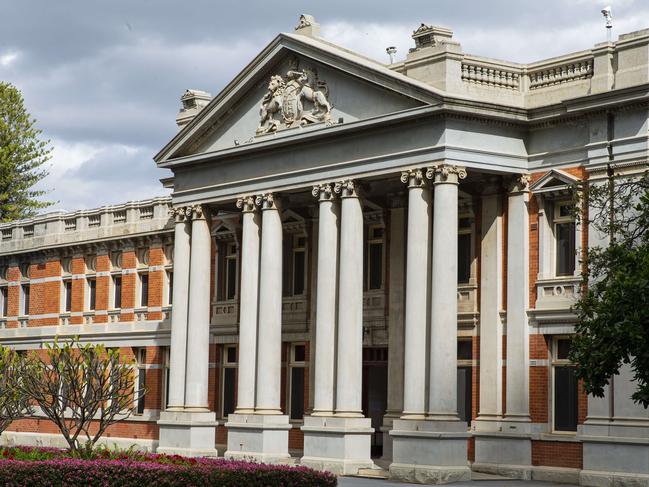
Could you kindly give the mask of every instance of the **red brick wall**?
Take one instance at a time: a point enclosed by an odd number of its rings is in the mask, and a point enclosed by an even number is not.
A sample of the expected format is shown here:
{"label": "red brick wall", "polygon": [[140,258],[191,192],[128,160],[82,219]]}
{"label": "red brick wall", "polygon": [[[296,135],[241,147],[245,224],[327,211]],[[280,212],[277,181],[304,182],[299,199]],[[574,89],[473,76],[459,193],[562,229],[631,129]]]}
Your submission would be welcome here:
{"label": "red brick wall", "polygon": [[[61,284],[59,280],[53,281],[30,283],[30,304],[29,315],[40,315],[54,313],[58,313],[60,304],[60,298]],[[30,279],[39,279],[56,277],[60,276],[61,270],[59,261],[49,261],[30,265]],[[58,324],[58,318],[54,317],[47,318],[29,319],[29,326],[50,326]]]}
{"label": "red brick wall", "polygon": [[[535,366],[529,368],[529,394],[530,414],[532,422],[539,423],[546,423],[549,421],[548,412],[548,400],[549,372],[547,366]],[[530,348],[530,359],[544,360],[548,360],[549,356],[548,351],[548,344],[545,336],[540,334],[533,334],[529,336]]]}
{"label": "red brick wall", "polygon": [[536,441],[532,440],[532,466],[543,466],[582,469],[582,444],[577,442],[543,441]]}

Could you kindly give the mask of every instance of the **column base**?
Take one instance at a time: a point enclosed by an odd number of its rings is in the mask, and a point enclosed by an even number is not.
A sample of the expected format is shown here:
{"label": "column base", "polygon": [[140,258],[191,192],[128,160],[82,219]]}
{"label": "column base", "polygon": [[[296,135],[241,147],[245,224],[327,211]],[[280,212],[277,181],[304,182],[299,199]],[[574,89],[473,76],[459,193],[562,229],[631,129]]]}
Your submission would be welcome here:
{"label": "column base", "polygon": [[396,414],[389,413],[384,416],[382,425],[380,428],[381,433],[382,431],[383,447],[382,455],[381,459],[385,461],[391,461],[392,457],[393,443],[392,438],[389,433],[392,429],[394,420],[399,419],[400,415]]}
{"label": "column base", "polygon": [[472,469],[478,472],[495,474],[511,478],[528,480],[532,479],[531,458],[531,423],[527,421],[512,421],[505,419],[478,419],[473,424],[474,431],[473,435],[475,443],[475,459]]}
{"label": "column base", "polygon": [[467,481],[471,479],[471,472],[468,466],[467,455],[467,440],[470,435],[466,428],[466,423],[458,421],[418,420],[400,420],[394,420],[393,428],[390,433],[393,441],[393,462],[390,466],[391,479],[409,482],[431,484],[441,484],[459,481]]}
{"label": "column base", "polygon": [[356,475],[360,469],[375,467],[371,457],[371,438],[374,430],[371,426],[371,418],[361,418],[306,416],[302,430],[304,434],[304,455],[301,460],[301,464],[318,470],[325,470],[338,475]]}
{"label": "column base", "polygon": [[156,451],[158,453],[171,454],[196,457],[214,457],[219,455],[215,446],[216,440],[216,428],[219,424],[216,418],[216,414],[212,412],[168,411],[162,411],[158,422],[159,428],[159,445]]}
{"label": "column base", "polygon": [[291,428],[288,415],[230,414],[225,425],[228,431],[227,449],[224,455],[227,458],[243,460],[252,460],[264,463],[287,463],[290,458],[288,451],[288,432]]}

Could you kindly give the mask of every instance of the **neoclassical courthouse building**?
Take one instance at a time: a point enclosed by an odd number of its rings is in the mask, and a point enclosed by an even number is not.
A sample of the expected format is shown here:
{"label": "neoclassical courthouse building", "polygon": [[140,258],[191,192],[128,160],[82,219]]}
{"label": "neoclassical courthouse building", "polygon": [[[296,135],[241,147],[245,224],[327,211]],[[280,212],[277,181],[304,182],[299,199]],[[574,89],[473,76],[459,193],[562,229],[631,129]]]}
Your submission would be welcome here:
{"label": "neoclassical courthouse building", "polygon": [[[294,32],[280,34],[216,96],[190,89],[182,97],[178,134],[154,157],[157,165],[174,173],[162,183],[172,190],[171,196],[69,213],[53,213],[0,225],[0,343],[22,350],[39,349],[56,336],[73,336],[119,348],[136,362],[138,381],[150,392],[136,404],[133,416],[108,430],[107,442],[192,455],[221,455],[275,462],[293,461],[346,474],[363,473],[382,458],[392,478],[434,483],[468,479],[472,470],[523,478],[550,479],[596,486],[649,483],[649,412],[632,402],[628,369],[613,378],[604,398],[586,397],[577,382],[568,355],[575,316],[571,310],[588,248],[602,238],[572,217],[576,182],[603,180],[611,170],[620,175],[645,172],[649,153],[649,30],[630,33],[587,50],[524,65],[466,54],[447,28],[422,25],[413,32],[414,45],[402,61],[382,64],[324,40],[312,16],[302,16]],[[61,444],[51,423],[39,416],[14,422],[2,441],[31,444]]]}

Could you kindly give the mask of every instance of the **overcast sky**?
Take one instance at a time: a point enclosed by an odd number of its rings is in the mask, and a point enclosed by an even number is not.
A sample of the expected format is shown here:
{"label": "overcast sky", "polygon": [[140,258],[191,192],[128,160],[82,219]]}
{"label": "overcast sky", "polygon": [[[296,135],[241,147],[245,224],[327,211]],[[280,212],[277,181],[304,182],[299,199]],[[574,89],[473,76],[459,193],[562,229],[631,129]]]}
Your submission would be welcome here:
{"label": "overcast sky", "polygon": [[527,62],[587,48],[606,39],[600,8],[612,4],[615,26],[613,35],[649,27],[649,0],[403,0],[387,2],[379,0],[276,0],[217,0],[115,0],[99,2],[84,0],[0,0],[0,80],[13,82],[23,92],[27,107],[54,146],[51,173],[42,185],[50,190],[49,199],[58,201],[55,208],[69,210],[94,207],[164,194],[158,179],[168,174],[156,168],[151,157],[176,133],[175,118],[180,105],[179,98],[186,88],[202,89],[216,94],[279,32],[293,30],[300,13],[313,13],[322,27],[322,35],[330,41],[386,62],[385,46],[396,45],[401,59],[412,44],[411,33],[421,22],[451,27],[465,52],[521,62]]}

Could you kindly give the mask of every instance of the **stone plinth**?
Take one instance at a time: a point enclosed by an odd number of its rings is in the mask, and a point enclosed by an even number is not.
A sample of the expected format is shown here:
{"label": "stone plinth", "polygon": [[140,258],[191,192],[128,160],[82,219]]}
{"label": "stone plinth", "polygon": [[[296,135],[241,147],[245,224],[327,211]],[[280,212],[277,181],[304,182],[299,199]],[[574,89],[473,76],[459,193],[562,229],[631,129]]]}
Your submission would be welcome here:
{"label": "stone plinth", "polygon": [[393,442],[393,462],[390,466],[390,474],[392,479],[402,481],[429,484],[439,484],[470,480],[471,476],[467,460],[467,440],[469,436],[466,427],[466,423],[459,421],[402,420],[395,420],[391,434]]}
{"label": "stone plinth", "polygon": [[218,456],[215,446],[216,438],[216,428],[219,423],[214,412],[165,411],[162,411],[158,422],[160,433],[157,453],[174,454],[186,456]]}
{"label": "stone plinth", "polygon": [[371,426],[371,418],[355,417],[332,417],[306,416],[304,420],[304,425],[301,429],[304,433],[304,455],[300,461],[304,465],[319,470],[325,470],[340,475],[356,475],[359,469],[375,467],[371,457],[371,440],[374,430]]}
{"label": "stone plinth", "polygon": [[475,461],[472,466],[473,471],[495,474],[511,478],[531,480],[532,476],[531,457],[531,423],[527,421],[493,420],[487,420],[479,418],[473,422],[475,430],[473,434],[475,441]]}
{"label": "stone plinth", "polygon": [[291,428],[288,415],[234,414],[230,414],[225,425],[228,430],[228,438],[227,449],[224,455],[227,458],[252,460],[265,463],[285,463],[290,457],[288,450],[288,432]]}

